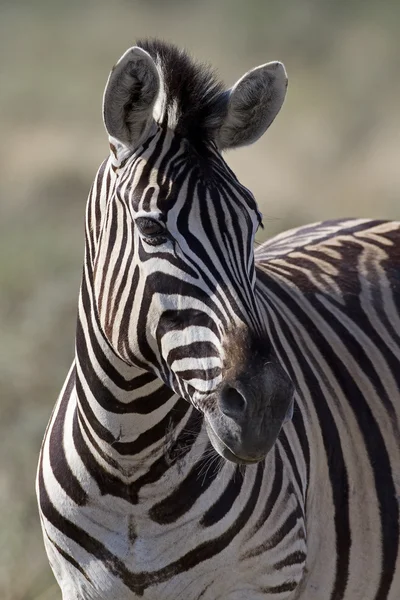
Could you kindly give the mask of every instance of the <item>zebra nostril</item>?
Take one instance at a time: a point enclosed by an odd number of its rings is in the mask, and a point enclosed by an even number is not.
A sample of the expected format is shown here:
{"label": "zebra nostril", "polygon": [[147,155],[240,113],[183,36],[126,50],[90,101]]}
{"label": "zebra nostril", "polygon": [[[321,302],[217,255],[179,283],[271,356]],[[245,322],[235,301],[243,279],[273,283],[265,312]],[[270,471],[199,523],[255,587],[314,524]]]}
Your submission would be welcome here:
{"label": "zebra nostril", "polygon": [[226,386],[222,391],[219,399],[219,403],[221,411],[227,416],[233,418],[237,418],[242,417],[245,411],[246,407],[246,401],[242,394],[235,388],[231,386]]}

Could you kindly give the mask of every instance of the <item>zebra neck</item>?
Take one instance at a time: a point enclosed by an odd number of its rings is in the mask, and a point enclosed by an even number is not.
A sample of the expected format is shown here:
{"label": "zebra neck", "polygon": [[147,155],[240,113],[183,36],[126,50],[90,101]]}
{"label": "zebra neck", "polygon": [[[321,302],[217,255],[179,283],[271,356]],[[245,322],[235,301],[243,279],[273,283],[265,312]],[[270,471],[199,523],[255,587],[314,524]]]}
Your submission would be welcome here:
{"label": "zebra neck", "polygon": [[98,322],[88,279],[84,277],[82,283],[77,322],[75,361],[76,365],[75,380],[77,422],[75,426],[80,428],[90,449],[122,474],[126,474],[130,477],[138,476],[162,457],[171,463],[179,462],[195,443],[203,426],[202,417],[189,403],[178,396],[158,378],[151,373],[127,364],[117,356],[105,339]]}

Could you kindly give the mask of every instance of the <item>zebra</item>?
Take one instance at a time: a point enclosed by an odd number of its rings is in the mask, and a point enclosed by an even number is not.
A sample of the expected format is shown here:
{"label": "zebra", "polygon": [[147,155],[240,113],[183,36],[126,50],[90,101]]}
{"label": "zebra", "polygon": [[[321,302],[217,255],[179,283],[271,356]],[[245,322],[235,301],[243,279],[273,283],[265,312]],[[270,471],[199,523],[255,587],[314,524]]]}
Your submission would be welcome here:
{"label": "zebra", "polygon": [[112,70],[104,92],[103,113],[111,154],[100,166],[87,200],[85,254],[77,320],[75,357],[47,427],[39,459],[36,487],[45,547],[64,600],[258,600],[397,600],[400,596],[399,509],[400,487],[400,366],[399,223],[364,219],[346,219],[317,223],[280,234],[254,250],[255,235],[263,220],[253,196],[238,180],[222,158],[222,151],[253,143],[266,131],[283,105],[288,81],[283,64],[274,61],[251,70],[227,91],[210,67],[200,64],[172,44],[146,39],[127,51]]}

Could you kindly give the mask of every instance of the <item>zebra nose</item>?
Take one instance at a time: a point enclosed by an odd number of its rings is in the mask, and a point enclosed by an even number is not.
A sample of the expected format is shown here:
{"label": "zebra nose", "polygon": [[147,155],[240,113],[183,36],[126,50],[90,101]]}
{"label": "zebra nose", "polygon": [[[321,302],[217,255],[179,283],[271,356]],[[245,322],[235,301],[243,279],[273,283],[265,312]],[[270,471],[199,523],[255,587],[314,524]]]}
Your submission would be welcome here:
{"label": "zebra nose", "polygon": [[222,413],[226,416],[238,421],[244,418],[246,411],[247,404],[246,400],[240,391],[231,385],[229,385],[224,387],[219,396],[219,406]]}

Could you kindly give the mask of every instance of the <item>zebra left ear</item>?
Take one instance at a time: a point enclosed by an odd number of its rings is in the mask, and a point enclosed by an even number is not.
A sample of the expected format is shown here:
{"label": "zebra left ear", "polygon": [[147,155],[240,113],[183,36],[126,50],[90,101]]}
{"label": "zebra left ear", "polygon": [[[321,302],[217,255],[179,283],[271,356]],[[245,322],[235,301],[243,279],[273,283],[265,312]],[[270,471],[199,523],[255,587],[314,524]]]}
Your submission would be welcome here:
{"label": "zebra left ear", "polygon": [[139,47],[132,47],[122,56],[111,72],[105,88],[103,103],[103,116],[106,129],[108,133],[114,154],[121,155],[138,147],[146,138],[153,122],[153,110],[160,88],[160,77],[153,59],[146,51]]}
{"label": "zebra left ear", "polygon": [[263,134],[273,121],[281,108],[286,94],[287,84],[287,75],[283,64],[279,62],[271,62],[253,69],[244,75],[228,92],[228,104],[227,113],[217,134],[215,140],[218,146],[222,150],[250,144],[256,141]]}

